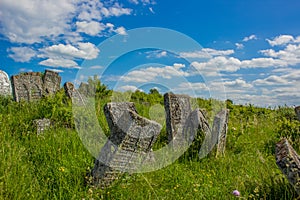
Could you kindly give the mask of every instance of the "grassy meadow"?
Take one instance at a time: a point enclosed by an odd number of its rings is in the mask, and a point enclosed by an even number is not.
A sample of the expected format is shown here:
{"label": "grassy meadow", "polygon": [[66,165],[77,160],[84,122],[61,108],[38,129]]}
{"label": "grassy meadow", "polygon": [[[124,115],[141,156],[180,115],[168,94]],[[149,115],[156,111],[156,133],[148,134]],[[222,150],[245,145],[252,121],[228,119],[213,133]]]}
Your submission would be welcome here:
{"label": "grassy meadow", "polygon": [[[141,174],[126,174],[107,189],[97,189],[84,183],[86,175],[93,167],[94,159],[85,148],[75,130],[72,115],[71,101],[64,94],[64,90],[51,97],[47,97],[37,102],[15,102],[9,97],[0,97],[0,199],[123,199],[239,199],[296,199],[297,195],[292,187],[276,165],[274,152],[275,144],[282,137],[288,137],[299,153],[300,124],[296,119],[293,109],[288,107],[266,108],[258,108],[251,105],[244,106],[234,105],[231,101],[227,101],[227,106],[230,110],[229,124],[225,156],[216,157],[212,154],[201,160],[197,159],[197,155],[184,155],[173,164],[157,171]],[[163,105],[163,97],[154,91],[147,94],[136,91],[131,97],[141,115],[148,117],[151,105],[159,104]],[[109,101],[111,92],[99,87],[96,93],[99,121],[104,130],[109,134],[104,115],[101,109],[105,103]],[[46,117],[52,120],[55,124],[43,134],[38,136],[32,120]],[[198,106],[207,110],[209,115],[214,100],[197,99]],[[166,144],[165,126],[155,146],[157,148]],[[236,189],[240,191],[241,197],[234,197],[231,192]]]}

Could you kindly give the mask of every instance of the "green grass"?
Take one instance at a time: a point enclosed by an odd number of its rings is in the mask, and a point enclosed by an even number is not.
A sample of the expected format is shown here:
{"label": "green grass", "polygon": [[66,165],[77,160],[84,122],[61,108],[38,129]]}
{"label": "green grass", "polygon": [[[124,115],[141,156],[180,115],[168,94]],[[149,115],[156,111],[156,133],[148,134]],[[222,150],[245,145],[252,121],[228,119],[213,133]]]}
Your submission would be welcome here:
{"label": "green grass", "polygon": [[[249,106],[228,105],[231,110],[225,156],[216,158],[212,153],[202,160],[184,158],[178,160],[171,165],[157,171],[141,174],[126,174],[106,190],[93,188],[85,183],[86,174],[90,171],[94,163],[94,159],[85,148],[75,130],[72,122],[70,102],[60,93],[53,97],[38,102],[28,103],[24,102],[20,103],[13,102],[8,98],[0,97],[0,199],[237,199],[230,193],[237,188],[241,193],[241,199],[293,199],[297,197],[293,189],[275,164],[274,145],[280,138],[288,126],[293,134],[290,138],[294,141],[299,141],[299,124],[295,119],[292,110],[286,107],[274,110]],[[47,117],[55,121],[56,125],[42,135],[37,136],[32,125],[32,119]],[[107,126],[101,108],[108,99],[102,101],[97,107],[100,124],[107,130]],[[138,112],[147,117],[150,104],[137,103]],[[165,129],[164,134],[158,141],[157,148],[165,144]],[[201,100],[201,106],[209,110],[210,101]],[[284,136],[289,136],[286,131]]]}

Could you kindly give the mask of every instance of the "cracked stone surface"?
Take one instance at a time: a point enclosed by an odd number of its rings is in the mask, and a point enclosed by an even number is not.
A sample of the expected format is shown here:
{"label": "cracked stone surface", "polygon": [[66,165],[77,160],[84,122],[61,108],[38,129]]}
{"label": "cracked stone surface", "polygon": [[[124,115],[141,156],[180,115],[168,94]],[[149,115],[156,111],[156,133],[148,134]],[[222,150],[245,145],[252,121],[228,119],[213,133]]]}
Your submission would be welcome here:
{"label": "cracked stone surface", "polygon": [[290,144],[286,138],[284,138],[276,144],[275,151],[276,163],[279,168],[282,172],[287,178],[291,185],[293,185],[299,196],[300,194],[300,160],[299,156]]}
{"label": "cracked stone surface", "polygon": [[147,156],[151,151],[151,149],[159,134],[162,127],[156,122],[147,119],[138,115],[133,103],[108,103],[104,108],[105,115],[109,126],[111,135],[110,135],[109,139],[103,147],[92,171],[92,185],[103,188],[109,186],[112,182],[118,179],[123,172],[133,172],[139,168],[147,158]]}

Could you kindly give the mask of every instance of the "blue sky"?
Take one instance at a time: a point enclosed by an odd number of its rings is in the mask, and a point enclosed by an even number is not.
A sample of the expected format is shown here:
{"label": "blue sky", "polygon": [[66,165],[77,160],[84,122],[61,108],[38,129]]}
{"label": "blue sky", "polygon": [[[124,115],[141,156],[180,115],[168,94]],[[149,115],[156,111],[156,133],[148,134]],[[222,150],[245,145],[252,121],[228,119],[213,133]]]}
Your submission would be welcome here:
{"label": "blue sky", "polygon": [[[21,0],[17,1],[5,0],[0,0],[0,69],[6,71],[10,76],[21,72],[32,71],[56,70],[63,78],[63,83],[67,81],[77,82],[86,79],[85,75],[95,73],[99,75],[102,82],[117,90],[132,90],[139,89],[148,92],[149,88],[156,87],[162,92],[171,91],[208,98],[231,99],[236,103],[243,104],[251,103],[259,106],[298,105],[300,94],[300,2],[296,0],[284,1],[279,0],[251,1],[232,0],[224,1],[217,0],[207,1],[189,0],[185,1],[157,0],[125,0],[121,1],[113,0],[106,1],[86,0]],[[115,55],[122,46],[128,48],[133,37],[137,37],[131,45],[145,49],[133,49],[124,55]],[[147,28],[136,31],[136,29],[145,27],[158,27],[166,30],[162,34],[155,32],[146,37]],[[195,48],[193,41],[197,43],[202,48]],[[111,37],[117,42],[107,42]],[[109,65],[104,63],[106,59],[110,61]],[[154,42],[145,43],[150,38]],[[134,36],[138,32],[142,37]],[[150,46],[157,42],[158,46]]]}

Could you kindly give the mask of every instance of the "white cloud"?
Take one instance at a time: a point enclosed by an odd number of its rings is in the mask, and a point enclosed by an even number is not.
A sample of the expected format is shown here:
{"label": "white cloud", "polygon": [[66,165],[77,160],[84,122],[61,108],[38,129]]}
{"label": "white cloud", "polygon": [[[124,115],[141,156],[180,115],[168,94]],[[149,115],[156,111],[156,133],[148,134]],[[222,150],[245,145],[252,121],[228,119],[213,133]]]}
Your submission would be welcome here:
{"label": "white cloud", "polygon": [[284,45],[295,41],[294,37],[290,35],[281,35],[276,37],[272,40],[267,39],[268,43],[272,46],[275,46]]}
{"label": "white cloud", "polygon": [[199,51],[189,52],[181,52],[180,55],[181,57],[188,58],[210,58],[216,56],[225,56],[229,55],[234,54],[234,50],[217,50],[209,48],[203,48]]}
{"label": "white cloud", "polygon": [[87,42],[89,43],[78,43],[78,46],[76,47],[69,44],[65,45],[64,44],[54,45],[45,48],[40,50],[45,53],[39,57],[63,57],[71,59],[74,58],[89,59],[93,59],[97,57],[99,52],[99,50],[94,44]]}
{"label": "white cloud", "polygon": [[139,89],[135,86],[131,85],[124,85],[126,86],[122,86],[118,88],[118,90],[125,91],[130,91],[135,92],[137,90],[141,90]]}
{"label": "white cloud", "polygon": [[85,21],[81,21],[83,22],[76,22],[77,31],[80,32],[82,32],[92,36],[94,36],[98,34],[106,28],[104,24],[102,23],[101,23],[94,21],[89,22]]}
{"label": "white cloud", "polygon": [[150,58],[160,58],[168,56],[168,52],[166,51],[159,50],[156,50],[152,51],[146,52],[147,56],[145,57]]}
{"label": "white cloud", "polygon": [[232,81],[225,81],[224,84],[225,87],[236,88],[253,88],[253,85],[249,84],[251,83],[248,83],[244,80],[240,78],[237,79]]}
{"label": "white cloud", "polygon": [[121,77],[121,80],[125,82],[135,82],[142,83],[154,81],[157,78],[172,79],[170,78],[175,77],[188,76],[188,73],[181,70],[181,69],[185,66],[180,64],[176,63],[172,66],[156,67],[151,67],[135,70],[130,72],[125,76]]}
{"label": "white cloud", "polygon": [[241,63],[241,61],[236,58],[232,57],[226,58],[228,57],[220,56],[219,57],[215,57],[206,62],[192,62],[191,65],[192,66],[196,68],[200,73],[204,72],[211,72],[214,74],[209,74],[210,76],[217,73],[219,71],[234,72],[240,69]]}
{"label": "white cloud", "polygon": [[76,6],[72,1],[66,0],[41,1],[35,0],[24,0],[16,1],[6,0],[2,0],[0,10],[0,16],[2,28],[1,31],[11,42],[22,43],[26,43],[30,44],[43,41],[43,37],[50,38],[54,38],[65,32],[71,28],[69,22],[76,10]]}
{"label": "white cloud", "polygon": [[126,30],[124,27],[119,27],[113,31],[116,32],[118,34],[123,35],[127,35]]}
{"label": "white cloud", "polygon": [[103,69],[105,67],[96,65],[94,66],[89,67],[89,69]]}
{"label": "white cloud", "polygon": [[115,3],[113,6],[108,8],[104,7],[101,8],[101,13],[106,17],[116,16],[117,17],[123,15],[130,15],[132,11],[132,9],[126,8],[121,7],[118,3]]}
{"label": "white cloud", "polygon": [[79,67],[76,62],[72,61],[74,60],[59,58],[55,59],[49,58],[49,59],[42,61],[38,64],[51,67],[56,67],[73,68],[79,68]]}
{"label": "white cloud", "polygon": [[240,43],[235,43],[237,49],[243,49],[244,47],[244,45]]}
{"label": "white cloud", "polygon": [[54,69],[50,68],[52,69],[49,68],[45,70],[49,70],[59,73],[63,73],[65,71],[57,69]]}
{"label": "white cloud", "polygon": [[246,37],[242,40],[245,42],[252,40],[257,40],[257,36],[253,34],[254,35],[251,35],[247,37]]}
{"label": "white cloud", "polygon": [[258,79],[252,82],[256,85],[270,85],[272,86],[286,84],[288,83],[285,79],[279,76],[273,75],[270,76],[264,79]]}
{"label": "white cloud", "polygon": [[[53,0],[49,1],[43,0],[22,0],[16,1],[6,0],[2,0],[0,10],[1,33],[14,43],[27,43],[25,44],[41,43],[46,40],[57,41],[61,41],[66,35],[69,41],[74,40],[69,37],[81,38],[71,33],[74,32],[73,27],[77,25],[80,31],[88,34],[95,35],[97,31],[100,31],[102,24],[97,24],[94,22],[99,22],[105,18],[114,17],[118,17],[122,15],[129,15],[132,13],[132,9],[122,7],[119,3],[110,4],[106,2],[83,0]],[[86,22],[84,23],[78,23],[76,22]],[[87,22],[91,22],[95,21],[90,24]],[[82,30],[86,28],[86,31]]]}
{"label": "white cloud", "polygon": [[36,52],[32,49],[28,47],[13,47],[9,49],[8,48],[9,55],[7,55],[15,61],[20,62],[29,62],[32,58],[36,56]]}

